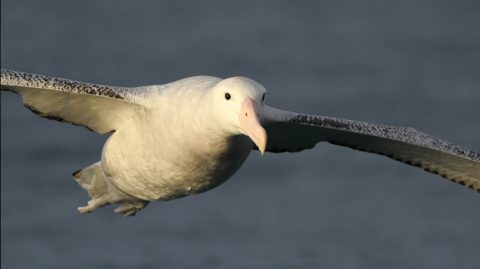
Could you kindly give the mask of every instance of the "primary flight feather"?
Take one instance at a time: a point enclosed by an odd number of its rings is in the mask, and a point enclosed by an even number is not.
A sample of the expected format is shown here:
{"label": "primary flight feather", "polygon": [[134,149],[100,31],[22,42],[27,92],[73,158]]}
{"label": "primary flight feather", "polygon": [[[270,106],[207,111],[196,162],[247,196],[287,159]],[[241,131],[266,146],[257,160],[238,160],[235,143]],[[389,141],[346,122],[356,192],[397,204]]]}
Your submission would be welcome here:
{"label": "primary flight feather", "polygon": [[173,199],[206,191],[222,183],[232,176],[247,158],[252,149],[257,149],[261,152],[295,152],[312,148],[319,142],[324,141],[358,150],[380,154],[439,175],[480,192],[480,153],[447,142],[411,128],[398,127],[326,117],[301,114],[275,109],[264,104],[266,89],[258,83],[245,77],[220,78],[207,76],[191,77],[163,85],[128,88],[91,84],[64,79],[7,70],[1,70],[1,89],[18,93],[23,99],[24,105],[39,116],[83,126],[101,134],[111,134],[104,146],[100,161],[73,173],[74,178],[88,193],[91,199],[86,206],[78,208],[80,212],[89,212],[108,204],[120,204],[114,211],[126,216],[133,215],[152,201]]}

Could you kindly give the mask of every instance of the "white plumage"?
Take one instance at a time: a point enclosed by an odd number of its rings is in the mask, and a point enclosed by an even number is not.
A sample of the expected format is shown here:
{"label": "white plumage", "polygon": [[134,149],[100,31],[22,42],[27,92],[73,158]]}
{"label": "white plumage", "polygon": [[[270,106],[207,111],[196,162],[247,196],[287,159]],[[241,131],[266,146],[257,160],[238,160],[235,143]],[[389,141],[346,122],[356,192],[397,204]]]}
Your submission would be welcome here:
{"label": "white plumage", "polygon": [[274,109],[264,104],[265,88],[251,79],[240,77],[224,79],[205,76],[192,77],[163,85],[127,88],[98,85],[7,70],[1,70],[1,89],[12,91],[21,95],[27,107],[40,116],[84,126],[101,134],[111,133],[105,144],[100,161],[74,173],[74,178],[92,197],[87,206],[78,208],[82,212],[89,212],[107,204],[121,204],[115,211],[127,216],[132,215],[152,201],[173,199],[208,190],[222,183],[234,174],[254,148],[271,152],[293,152],[311,148],[318,142],[325,141],[359,150],[381,154],[428,171],[480,191],[480,154],[417,131],[413,129],[301,114]]}

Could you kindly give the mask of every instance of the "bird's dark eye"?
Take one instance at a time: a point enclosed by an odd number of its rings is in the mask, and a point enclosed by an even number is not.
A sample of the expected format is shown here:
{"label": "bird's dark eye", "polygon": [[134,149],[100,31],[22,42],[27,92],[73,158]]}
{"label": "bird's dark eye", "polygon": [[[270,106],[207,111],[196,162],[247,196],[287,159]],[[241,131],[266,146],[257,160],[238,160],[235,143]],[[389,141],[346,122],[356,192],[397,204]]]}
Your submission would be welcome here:
{"label": "bird's dark eye", "polygon": [[229,93],[225,93],[225,98],[226,100],[230,100],[231,99],[231,95]]}
{"label": "bird's dark eye", "polygon": [[266,94],[263,94],[262,97],[262,102],[265,100]]}

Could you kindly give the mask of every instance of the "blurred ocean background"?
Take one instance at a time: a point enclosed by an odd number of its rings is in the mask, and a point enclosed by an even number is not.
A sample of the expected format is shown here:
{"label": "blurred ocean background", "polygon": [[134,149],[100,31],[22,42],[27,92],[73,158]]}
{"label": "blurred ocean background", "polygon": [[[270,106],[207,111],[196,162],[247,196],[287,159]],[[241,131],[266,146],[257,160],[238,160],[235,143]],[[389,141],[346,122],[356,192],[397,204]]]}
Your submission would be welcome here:
{"label": "blurred ocean background", "polygon": [[[83,128],[39,118],[22,106],[20,98],[11,93],[1,93],[1,268],[429,268],[453,269],[480,268],[480,194],[418,169],[382,157],[325,144],[318,145],[314,150],[293,154],[252,154],[240,171],[224,184],[206,193],[168,202],[152,203],[135,217],[125,218],[112,213],[113,207],[106,207],[85,216],[75,210],[87,202],[87,195],[70,176],[72,172],[99,160],[105,138]],[[267,104],[288,110],[403,126],[410,126],[478,151],[480,145],[480,1],[184,1],[101,1],[93,0],[69,1],[1,0],[1,67],[11,69],[109,85],[130,86],[165,83],[193,75],[248,76],[263,84],[269,91]]]}

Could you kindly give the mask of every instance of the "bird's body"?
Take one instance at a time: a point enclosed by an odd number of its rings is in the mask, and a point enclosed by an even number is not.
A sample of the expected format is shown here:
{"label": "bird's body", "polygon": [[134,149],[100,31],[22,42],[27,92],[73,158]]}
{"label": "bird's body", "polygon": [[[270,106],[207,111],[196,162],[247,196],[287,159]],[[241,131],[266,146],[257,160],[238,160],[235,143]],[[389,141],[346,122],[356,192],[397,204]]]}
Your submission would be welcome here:
{"label": "bird's body", "polygon": [[359,150],[380,154],[434,173],[480,192],[480,154],[412,129],[301,114],[274,109],[264,104],[266,89],[253,80],[242,77],[223,79],[206,76],[191,77],[167,84],[132,88],[112,87],[6,70],[1,71],[1,89],[15,92],[22,96],[25,106],[40,116],[84,126],[101,134],[110,134],[99,161],[74,173],[74,178],[87,191],[91,198],[87,206],[78,208],[82,212],[89,212],[107,204],[121,204],[115,211],[127,216],[132,215],[143,208],[151,201],[173,199],[206,191],[224,182],[234,174],[246,159],[252,149],[271,152],[296,152],[314,147],[318,142],[325,141]]}
{"label": "bird's body", "polygon": [[[93,210],[97,205],[107,203],[121,203],[124,213],[133,213],[129,209],[140,209],[148,201],[169,200],[206,191],[222,183],[234,174],[246,159],[253,147],[253,142],[245,135],[233,135],[215,126],[216,122],[211,120],[212,115],[198,111],[208,111],[208,89],[220,81],[217,77],[199,76],[184,79],[164,85],[141,88],[142,95],[131,96],[144,107],[125,119],[115,132],[111,134],[104,146],[101,159],[96,168],[97,178],[107,181],[107,186],[101,180],[85,187],[102,195],[96,195],[92,203],[80,210],[85,211]],[[75,177],[80,184],[84,181],[89,182],[89,176],[83,177],[79,174]]]}
{"label": "bird's body", "polygon": [[209,111],[201,107],[209,105],[206,100],[207,89],[220,79],[209,77],[200,77],[204,80],[199,84],[197,78],[186,79],[162,86],[153,88],[145,97],[154,105],[148,110],[139,111],[137,116],[126,120],[124,128],[120,128],[111,135],[105,145],[103,150],[101,163],[105,172],[111,179],[112,184],[124,192],[141,199],[150,200],[167,200],[207,190],[225,181],[238,169],[248,156],[253,147],[251,140],[242,135],[233,135],[226,133],[221,129],[215,127],[216,123],[210,120],[212,115],[198,111]]}

